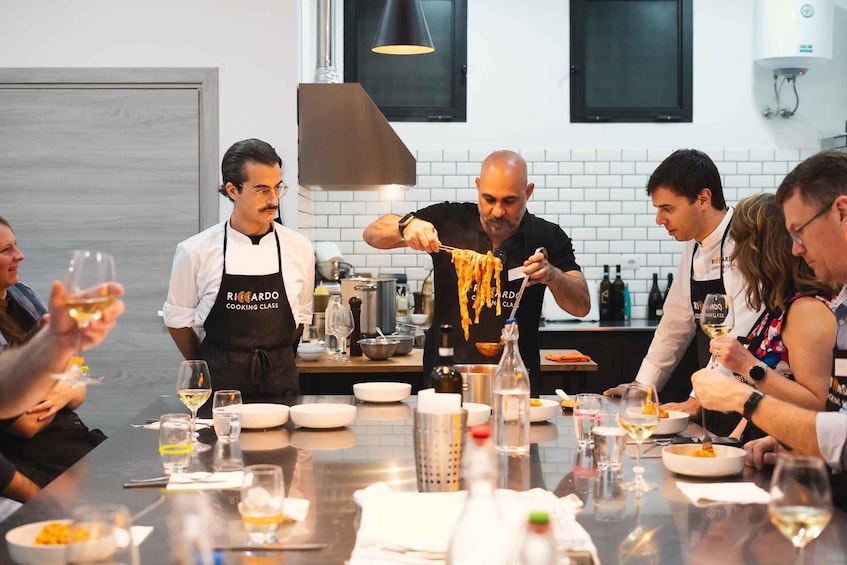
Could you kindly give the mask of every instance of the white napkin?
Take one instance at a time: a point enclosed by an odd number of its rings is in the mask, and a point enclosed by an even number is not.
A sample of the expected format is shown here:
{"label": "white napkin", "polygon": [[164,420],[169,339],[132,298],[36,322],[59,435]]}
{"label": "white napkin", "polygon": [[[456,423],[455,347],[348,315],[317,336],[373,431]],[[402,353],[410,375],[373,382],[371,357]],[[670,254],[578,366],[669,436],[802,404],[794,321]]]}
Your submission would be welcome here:
{"label": "white napkin", "polygon": [[[396,492],[384,483],[377,483],[354,493],[354,499],[362,510],[361,519],[355,546],[348,565],[406,564],[411,565],[444,563],[433,557],[447,552],[451,536],[461,513],[467,495],[466,491],[437,493]],[[589,550],[596,557],[596,549],[587,532],[576,522],[574,506],[571,500],[558,498],[551,492],[538,488],[528,491],[498,490],[495,494],[510,531],[521,532],[530,510],[547,510],[550,514],[557,546],[568,549]],[[431,555],[404,554],[403,550],[427,552]],[[426,528],[419,527],[421,523],[427,524]]]}
{"label": "white napkin", "polygon": [[151,526],[132,526],[130,529],[130,533],[134,545],[139,546],[152,532],[154,528]]}
{"label": "white napkin", "polygon": [[690,499],[695,506],[702,507],[718,504],[728,503],[749,504],[767,504],[770,500],[769,493],[751,482],[698,483],[691,483],[676,481],[676,487]]}
{"label": "white napkin", "polygon": [[243,480],[243,471],[234,471],[230,472],[216,472],[211,474],[207,472],[179,473],[174,473],[170,477],[166,490],[218,490],[241,489]]}
{"label": "white napkin", "polygon": [[[195,427],[195,431],[196,431],[210,427],[213,425],[213,419],[197,418]],[[143,429],[154,430],[158,430],[160,425],[160,421],[156,421],[143,426]]]}
{"label": "white napkin", "polygon": [[424,389],[418,392],[418,397],[417,408],[419,413],[440,414],[453,414],[461,412],[461,394],[455,393],[435,393],[435,389]]}

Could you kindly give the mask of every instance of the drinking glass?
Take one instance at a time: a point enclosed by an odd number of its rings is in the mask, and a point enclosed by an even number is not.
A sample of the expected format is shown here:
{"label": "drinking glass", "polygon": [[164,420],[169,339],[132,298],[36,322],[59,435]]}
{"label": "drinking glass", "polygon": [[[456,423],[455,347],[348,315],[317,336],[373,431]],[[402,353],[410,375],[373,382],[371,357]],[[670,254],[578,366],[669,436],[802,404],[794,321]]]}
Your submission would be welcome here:
{"label": "drinking glass", "polygon": [[336,348],[335,353],[328,359],[338,362],[349,362],[350,358],[346,354],[346,339],[352,332],[354,328],[354,321],[352,312],[348,309],[334,296],[333,301],[327,309],[326,314],[326,321],[327,333],[336,336]]}
{"label": "drinking glass", "polygon": [[236,390],[219,390],[214,393],[212,410],[214,427],[217,436],[220,441],[233,441],[238,439],[242,425],[242,396],[240,391]]}
{"label": "drinking glass", "polygon": [[784,455],[779,458],[771,481],[769,511],[771,521],[784,536],[790,540],[795,547],[797,564],[803,562],[803,548],[811,541],[817,538],[830,522],[833,510],[830,485],[826,467],[821,459],[808,456],[794,456]]}
{"label": "drinking glass", "polygon": [[211,446],[198,442],[195,434],[196,428],[196,420],[197,410],[211,397],[212,385],[208,367],[206,362],[202,360],[188,360],[181,362],[178,373],[176,388],[179,399],[191,412],[191,427],[194,438],[193,453],[203,452],[209,450]]}
{"label": "drinking glass", "polygon": [[126,506],[115,504],[94,504],[75,508],[67,548],[66,563],[77,565],[88,564],[139,565],[138,547],[132,542],[130,513]]}
{"label": "drinking glass", "polygon": [[88,326],[90,322],[101,318],[104,310],[113,302],[115,297],[109,293],[109,283],[115,282],[115,267],[112,255],[98,251],[84,250],[74,250],[65,275],[66,298],[65,302],[70,316],[76,321],[78,328],[76,354],[70,368],[64,373],[54,375],[59,380],[73,382],[77,384],[96,384],[102,381],[102,377],[89,376],[87,368],[82,367],[82,330]]}
{"label": "drinking glass", "polygon": [[583,446],[587,446],[592,445],[593,441],[592,436],[592,431],[599,422],[603,413],[603,395],[592,393],[582,393],[575,396],[573,414],[574,424],[578,445]]}
{"label": "drinking glass", "polygon": [[189,465],[193,449],[192,440],[193,440],[191,420],[187,414],[174,414],[162,414],[159,423],[159,452],[162,460],[164,471],[168,475],[185,471]]}
{"label": "drinking glass", "polygon": [[[727,294],[711,293],[706,295],[703,305],[700,312],[700,325],[703,331],[712,339],[728,335],[732,330],[734,326],[734,316],[731,299]],[[710,368],[714,368],[718,365],[713,356],[710,364]]]}
{"label": "drinking glass", "polygon": [[242,521],[249,535],[251,542],[259,544],[272,543],[276,541],[278,529],[283,520],[284,485],[282,469],[276,465],[259,464],[245,467],[241,493],[241,502],[239,506],[242,517]]}
{"label": "drinking glass", "polygon": [[651,436],[659,424],[658,396],[654,386],[645,386],[638,383],[632,383],[625,386],[619,405],[618,420],[620,425],[636,443],[636,464],[633,470],[635,476],[633,480],[624,483],[623,488],[635,492],[637,497],[648,491],[657,488],[657,484],[646,481],[643,476],[644,469],[640,464],[641,446],[644,440]]}

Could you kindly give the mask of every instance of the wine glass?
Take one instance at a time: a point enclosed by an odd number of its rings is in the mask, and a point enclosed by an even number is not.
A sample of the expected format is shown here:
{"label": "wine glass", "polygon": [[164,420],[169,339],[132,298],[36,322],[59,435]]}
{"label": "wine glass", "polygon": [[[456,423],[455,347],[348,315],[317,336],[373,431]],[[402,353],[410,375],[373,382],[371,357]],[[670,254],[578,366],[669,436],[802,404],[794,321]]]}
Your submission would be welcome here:
{"label": "wine glass", "polygon": [[101,382],[103,377],[88,376],[88,370],[82,366],[82,330],[88,326],[90,322],[101,318],[104,310],[113,302],[115,296],[109,293],[109,283],[115,282],[115,267],[112,255],[98,251],[84,250],[74,251],[65,275],[66,297],[65,303],[69,314],[78,325],[76,354],[70,368],[64,373],[54,375],[58,380],[69,381],[78,384],[95,384]]}
{"label": "wine glass", "polygon": [[655,483],[648,482],[643,478],[644,469],[640,464],[641,446],[644,440],[651,436],[659,424],[658,396],[655,387],[642,385],[637,382],[626,385],[620,401],[618,416],[619,424],[636,443],[636,465],[633,470],[635,475],[634,480],[623,483],[623,488],[635,492],[637,497],[648,491],[658,487]]}
{"label": "wine glass", "polygon": [[[706,295],[700,313],[700,325],[703,331],[712,339],[728,335],[732,331],[734,324],[734,316],[731,299],[727,294],[711,293]],[[718,365],[713,356],[710,364],[710,368],[714,368]]]}
{"label": "wine glass", "polygon": [[335,307],[326,309],[326,317],[327,331],[336,337],[336,348],[335,353],[328,359],[338,362],[349,362],[350,358],[346,354],[346,339],[352,332],[354,328],[354,319],[351,311],[338,302],[335,301],[330,305]]}
{"label": "wine glass", "polygon": [[178,373],[176,388],[179,399],[191,412],[191,428],[194,439],[193,448],[194,453],[210,450],[210,445],[201,443],[196,438],[196,422],[197,410],[211,397],[212,385],[209,370],[206,362],[202,360],[187,360],[181,362]]}
{"label": "wine glass", "polygon": [[797,563],[803,563],[803,548],[811,541],[817,538],[830,522],[833,510],[830,486],[827,470],[822,459],[808,456],[796,456],[784,455],[779,458],[771,481],[769,511],[771,521],[784,536],[790,540],[795,547]]}

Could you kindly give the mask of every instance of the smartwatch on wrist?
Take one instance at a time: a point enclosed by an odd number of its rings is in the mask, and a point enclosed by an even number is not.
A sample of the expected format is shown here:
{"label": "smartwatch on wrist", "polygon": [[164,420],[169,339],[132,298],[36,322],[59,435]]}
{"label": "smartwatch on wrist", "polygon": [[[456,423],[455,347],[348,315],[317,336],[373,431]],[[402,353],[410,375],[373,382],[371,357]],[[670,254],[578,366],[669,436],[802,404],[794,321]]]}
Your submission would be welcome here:
{"label": "smartwatch on wrist", "polygon": [[755,410],[757,406],[764,396],[764,393],[755,388],[745,402],[743,408],[743,414],[744,418],[750,421]]}
{"label": "smartwatch on wrist", "polygon": [[416,216],[412,213],[408,213],[402,217],[398,222],[398,229],[402,239],[404,235],[404,231],[407,226]]}
{"label": "smartwatch on wrist", "polygon": [[748,370],[748,377],[755,383],[761,381],[765,377],[768,366],[764,362],[760,361]]}

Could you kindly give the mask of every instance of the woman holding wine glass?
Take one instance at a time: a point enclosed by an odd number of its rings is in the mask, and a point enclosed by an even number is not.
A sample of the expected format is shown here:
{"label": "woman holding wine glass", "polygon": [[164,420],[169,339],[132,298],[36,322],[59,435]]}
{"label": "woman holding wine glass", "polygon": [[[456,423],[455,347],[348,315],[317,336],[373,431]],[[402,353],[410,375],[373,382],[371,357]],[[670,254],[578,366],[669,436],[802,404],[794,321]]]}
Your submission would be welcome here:
{"label": "woman holding wine glass", "polygon": [[192,436],[194,436],[193,451],[195,453],[206,451],[210,449],[210,445],[199,442],[196,438],[196,427],[197,411],[210,398],[212,391],[212,383],[207,362],[200,360],[187,360],[181,362],[178,373],[176,388],[178,398],[191,412],[191,424]]}

